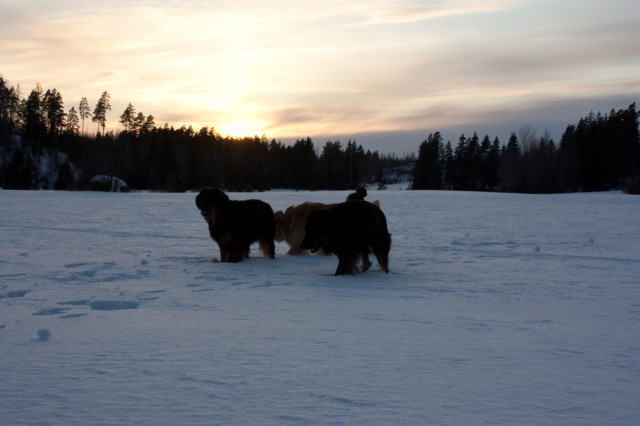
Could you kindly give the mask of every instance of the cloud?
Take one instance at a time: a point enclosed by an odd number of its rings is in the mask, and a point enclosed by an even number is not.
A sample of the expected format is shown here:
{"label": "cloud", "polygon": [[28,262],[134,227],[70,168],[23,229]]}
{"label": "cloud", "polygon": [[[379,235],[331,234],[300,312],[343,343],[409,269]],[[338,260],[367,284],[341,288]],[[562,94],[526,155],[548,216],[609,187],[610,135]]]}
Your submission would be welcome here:
{"label": "cloud", "polygon": [[447,17],[495,12],[513,8],[516,1],[494,1],[481,2],[469,1],[441,1],[436,4],[425,4],[415,1],[397,5],[389,5],[371,13],[368,24],[401,24],[417,22]]}

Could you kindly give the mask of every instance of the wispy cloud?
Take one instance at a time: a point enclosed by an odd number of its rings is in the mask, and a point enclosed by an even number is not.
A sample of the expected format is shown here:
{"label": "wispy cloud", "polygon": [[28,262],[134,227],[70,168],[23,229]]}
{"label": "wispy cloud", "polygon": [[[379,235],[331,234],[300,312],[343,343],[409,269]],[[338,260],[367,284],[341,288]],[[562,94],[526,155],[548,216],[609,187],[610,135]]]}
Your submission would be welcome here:
{"label": "wispy cloud", "polygon": [[448,1],[435,1],[429,2],[419,1],[399,2],[399,4],[392,4],[371,13],[367,23],[370,24],[379,24],[384,23],[397,24],[410,23],[448,17],[488,13],[506,10],[516,7],[517,1],[485,1],[481,2],[459,1]]}

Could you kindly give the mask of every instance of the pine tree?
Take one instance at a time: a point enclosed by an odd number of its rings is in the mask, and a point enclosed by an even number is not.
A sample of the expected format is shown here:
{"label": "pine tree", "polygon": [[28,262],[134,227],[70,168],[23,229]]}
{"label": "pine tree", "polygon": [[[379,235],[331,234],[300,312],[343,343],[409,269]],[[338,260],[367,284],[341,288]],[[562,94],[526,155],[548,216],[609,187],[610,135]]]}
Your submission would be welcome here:
{"label": "pine tree", "polygon": [[312,140],[309,137],[305,139],[299,140],[290,148],[289,155],[290,165],[289,169],[291,174],[292,182],[291,186],[295,189],[313,189],[317,159]]}
{"label": "pine tree", "polygon": [[48,128],[48,132],[50,136],[56,136],[64,127],[64,118],[65,120],[64,106],[61,93],[55,89],[46,91],[43,99],[44,111]]}
{"label": "pine tree", "polygon": [[435,132],[435,134],[430,134],[426,140],[420,145],[418,159],[414,168],[412,188],[414,190],[424,189],[437,190],[442,188],[440,153],[443,150],[442,145],[442,138],[440,132]]}
{"label": "pine tree", "polygon": [[105,134],[106,120],[106,116],[107,112],[111,110],[110,100],[110,96],[107,91],[104,91],[95,107],[93,114],[92,120],[98,123],[98,127],[102,127],[103,131],[103,137]]}
{"label": "pine tree", "polygon": [[82,122],[82,134],[84,134],[84,123],[85,119],[87,119],[91,117],[90,107],[89,106],[88,101],[86,97],[82,97],[80,102],[79,105],[79,116]]}
{"label": "pine tree", "polygon": [[151,131],[155,126],[154,118],[153,115],[148,115],[150,116],[147,116],[140,130],[141,133],[147,133]]}
{"label": "pine tree", "polygon": [[501,166],[502,174],[502,180],[506,191],[512,192],[520,190],[521,186],[521,165],[522,153],[518,139],[515,133],[512,133],[502,156],[502,162]]}
{"label": "pine tree", "polygon": [[31,92],[28,98],[21,102],[21,113],[24,126],[25,135],[27,140],[35,145],[36,152],[40,152],[40,146],[41,140],[46,130],[44,118],[43,105],[42,99],[43,95],[43,91],[41,86],[38,82],[35,87]]}
{"label": "pine tree", "polygon": [[74,107],[72,107],[67,115],[66,131],[69,133],[73,134],[77,134],[78,133],[79,125],[79,117]]}
{"label": "pine tree", "polygon": [[136,119],[135,110],[134,106],[130,102],[120,117],[120,121],[124,126],[126,131],[134,131],[136,123],[137,123]]}
{"label": "pine tree", "polygon": [[447,189],[454,189],[455,172],[454,153],[451,142],[447,140],[444,150],[445,154],[444,159],[444,165],[445,169],[444,178],[444,187]]}
{"label": "pine tree", "polygon": [[479,156],[480,160],[479,181],[479,190],[485,190],[489,189],[490,171],[490,165],[491,143],[489,136],[485,135],[480,145],[480,149]]}
{"label": "pine tree", "polygon": [[320,163],[320,169],[322,173],[321,185],[328,189],[347,189],[345,184],[344,153],[341,143],[338,141],[334,142],[328,141],[323,148],[319,161]]}

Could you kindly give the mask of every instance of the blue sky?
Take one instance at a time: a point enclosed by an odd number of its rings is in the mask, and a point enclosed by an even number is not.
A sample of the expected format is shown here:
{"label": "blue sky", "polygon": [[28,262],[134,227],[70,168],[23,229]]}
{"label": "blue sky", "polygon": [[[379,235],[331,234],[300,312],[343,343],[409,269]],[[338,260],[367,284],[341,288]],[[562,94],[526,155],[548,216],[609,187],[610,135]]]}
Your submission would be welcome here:
{"label": "blue sky", "polygon": [[623,0],[601,1],[465,1],[231,1],[164,1],[144,0],[85,2],[61,0],[0,0],[0,74],[26,96],[38,82],[46,89],[58,88],[68,110],[86,96],[93,106],[103,91],[109,91],[113,109],[107,117],[109,129],[119,129],[118,117],[131,102],[138,112],[154,115],[157,124],[210,126],[224,135],[261,134],[284,141],[310,136],[321,145],[328,139],[355,140],[368,148],[399,153],[414,151],[429,133],[439,130],[454,143],[462,133],[498,136],[503,141],[523,126],[534,127],[540,136],[547,130],[557,142],[566,126],[591,112],[623,108],[640,99],[640,2]]}

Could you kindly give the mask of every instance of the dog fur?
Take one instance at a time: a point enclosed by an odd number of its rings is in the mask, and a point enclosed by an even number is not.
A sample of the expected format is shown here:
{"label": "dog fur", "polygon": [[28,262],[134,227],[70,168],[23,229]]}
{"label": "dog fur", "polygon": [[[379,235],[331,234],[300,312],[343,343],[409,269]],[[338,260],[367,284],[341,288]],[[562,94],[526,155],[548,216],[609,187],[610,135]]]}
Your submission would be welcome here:
{"label": "dog fur", "polygon": [[308,201],[298,205],[289,207],[284,211],[277,211],[274,216],[276,227],[275,236],[275,240],[279,242],[284,241],[289,245],[289,249],[287,253],[293,255],[306,252],[306,250],[301,249],[300,246],[305,234],[304,229],[307,218],[310,212],[324,209],[337,205],[335,204],[328,204]]}
{"label": "dog fur", "polygon": [[[297,205],[293,205],[284,210],[277,211],[274,216],[276,225],[275,240],[279,242],[286,241],[289,247],[287,254],[294,255],[309,252],[300,248],[300,244],[304,238],[305,232],[304,228],[309,213],[316,210],[321,210],[335,206],[339,203],[327,204],[316,202],[308,201]],[[347,201],[362,201],[367,196],[367,192],[364,187],[360,187],[354,192],[348,195]],[[367,257],[363,259],[363,265],[370,264]],[[379,200],[375,200],[373,204],[380,208]],[[320,249],[317,254],[330,254]]]}
{"label": "dog fur", "polygon": [[260,200],[231,200],[222,190],[215,188],[205,188],[200,191],[195,200],[196,204],[207,223],[211,237],[219,245],[222,262],[239,262],[249,257],[250,245],[257,241],[264,255],[270,258],[275,258],[275,245],[274,241],[275,227],[274,214],[270,205]]}
{"label": "dog fur", "polygon": [[[391,236],[388,231],[386,217],[379,207],[366,201],[349,201],[326,209],[309,212],[305,226],[305,236],[301,244],[301,249],[308,249],[313,252],[321,248],[338,255],[339,263],[334,275],[353,274],[366,271],[369,267],[368,256],[370,250],[375,255],[382,270],[388,274],[388,256],[391,245]],[[356,265],[358,257],[363,257],[363,266],[359,269]]]}

